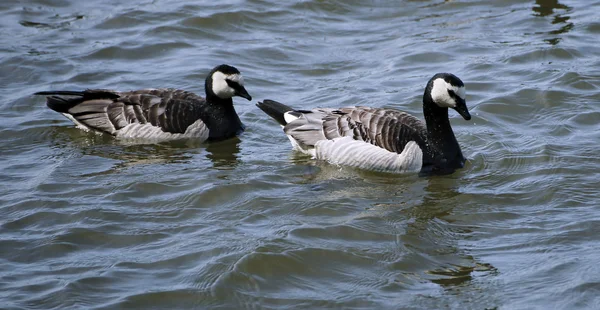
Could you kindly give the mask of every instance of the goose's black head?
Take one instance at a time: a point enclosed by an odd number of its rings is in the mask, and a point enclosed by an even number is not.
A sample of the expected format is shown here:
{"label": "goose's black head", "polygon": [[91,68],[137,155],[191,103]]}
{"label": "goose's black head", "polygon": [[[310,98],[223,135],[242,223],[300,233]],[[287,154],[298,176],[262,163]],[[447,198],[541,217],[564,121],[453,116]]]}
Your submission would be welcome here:
{"label": "goose's black head", "polygon": [[207,97],[213,97],[215,96],[221,99],[230,99],[235,96],[239,96],[251,101],[252,97],[248,93],[244,87],[244,80],[239,70],[232,66],[223,64],[214,68],[210,73],[206,80],[205,89]]}
{"label": "goose's black head", "polygon": [[431,100],[438,106],[444,108],[452,108],[458,112],[465,120],[470,120],[471,116],[466,105],[465,96],[466,96],[464,84],[459,78],[452,74],[448,73],[438,73],[432,77],[428,83],[426,90],[426,96],[428,92],[431,97]]}

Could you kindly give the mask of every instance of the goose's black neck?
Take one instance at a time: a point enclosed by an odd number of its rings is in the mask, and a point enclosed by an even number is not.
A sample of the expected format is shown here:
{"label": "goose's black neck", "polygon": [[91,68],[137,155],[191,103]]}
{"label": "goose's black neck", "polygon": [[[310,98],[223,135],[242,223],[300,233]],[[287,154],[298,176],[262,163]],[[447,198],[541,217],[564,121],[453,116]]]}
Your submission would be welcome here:
{"label": "goose's black neck", "polygon": [[201,115],[209,130],[209,141],[215,141],[227,139],[235,136],[241,133],[245,128],[234,108],[232,98],[223,99],[217,96],[212,90],[212,74],[207,78],[205,86],[206,96],[206,101],[201,110]]}
{"label": "goose's black neck", "polygon": [[465,160],[462,153],[451,126],[448,116],[448,108],[440,107],[433,102],[430,91],[426,90],[424,97],[423,108],[426,125],[428,134],[429,146],[434,157],[435,161],[434,165],[443,170],[448,169],[453,170],[464,166]]}

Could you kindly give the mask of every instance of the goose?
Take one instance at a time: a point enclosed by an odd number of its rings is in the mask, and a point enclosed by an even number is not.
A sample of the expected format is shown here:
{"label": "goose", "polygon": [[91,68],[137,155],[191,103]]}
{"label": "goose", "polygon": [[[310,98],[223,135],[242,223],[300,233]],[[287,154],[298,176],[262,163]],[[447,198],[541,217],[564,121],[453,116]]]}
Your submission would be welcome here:
{"label": "goose", "polygon": [[417,172],[421,175],[440,174],[449,174],[464,166],[465,160],[451,126],[448,116],[448,108],[454,109],[466,120],[470,120],[471,116],[466,105],[464,83],[455,75],[448,73],[437,73],[427,83],[423,97],[424,122],[416,117],[405,112],[394,109],[357,106],[337,109],[325,108],[318,108],[310,110],[296,110],[286,105],[273,100],[265,99],[256,106],[279,123],[292,144],[293,149],[310,155],[314,158],[342,166],[350,166],[368,170],[392,173],[413,173]]}
{"label": "goose", "polygon": [[234,109],[232,97],[237,96],[250,100],[252,99],[244,87],[243,78],[239,70],[232,66],[222,64],[211,70],[205,81],[206,99],[188,91],[171,88],[145,89],[121,92],[103,89],[90,89],[82,91],[42,91],[34,94],[48,96],[46,104],[51,109],[62,114],[75,123],[76,127],[88,131],[109,134],[119,139],[137,139],[155,141],[186,139],[194,139],[199,142],[224,140],[240,134],[245,128]]}

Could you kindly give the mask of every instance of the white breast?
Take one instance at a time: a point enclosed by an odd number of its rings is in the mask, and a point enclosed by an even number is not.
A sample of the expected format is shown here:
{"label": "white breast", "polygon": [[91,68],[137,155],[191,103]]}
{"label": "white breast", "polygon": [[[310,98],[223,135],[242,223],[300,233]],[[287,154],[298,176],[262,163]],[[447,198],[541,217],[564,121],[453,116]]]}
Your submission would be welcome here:
{"label": "white breast", "polygon": [[391,152],[377,146],[361,141],[354,140],[350,137],[344,137],[331,140],[322,140],[316,143],[315,148],[315,158],[325,160],[334,164],[351,166],[364,169],[383,172],[398,173],[419,172],[422,166],[422,161],[423,153],[417,143],[413,141],[408,142],[401,154]]}
{"label": "white breast", "polygon": [[187,128],[185,133],[171,133],[165,132],[159,127],[154,126],[149,123],[143,124],[133,123],[126,126],[116,132],[116,137],[122,139],[139,139],[157,141],[161,141],[193,138],[202,142],[208,139],[209,131],[204,122],[198,120]]}

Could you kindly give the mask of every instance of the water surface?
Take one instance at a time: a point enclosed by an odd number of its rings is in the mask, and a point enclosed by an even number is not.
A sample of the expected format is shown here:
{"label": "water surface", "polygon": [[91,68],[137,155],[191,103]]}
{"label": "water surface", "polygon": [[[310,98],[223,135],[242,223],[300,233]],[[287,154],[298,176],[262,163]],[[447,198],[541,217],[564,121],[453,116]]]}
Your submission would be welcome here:
{"label": "water surface", "polygon": [[[0,304],[3,309],[299,309],[337,308],[352,309],[600,309],[600,198],[598,194],[600,139],[600,97],[599,0],[492,1],[270,1],[200,1],[166,0],[143,1],[7,0],[0,2]],[[451,110],[450,115],[457,138],[469,160],[466,168],[448,176],[424,178],[369,173],[315,162],[293,152],[277,124],[246,100],[235,100],[237,109],[248,130],[240,138],[209,145],[174,143],[155,145],[126,145],[107,137],[79,131],[32,93],[52,89],[179,87],[203,94],[203,80],[211,68],[224,62],[241,69],[254,100],[272,98],[302,109],[359,105],[398,108],[422,117],[421,98],[426,81],[437,72],[453,72],[465,82],[473,120],[466,122]]]}

